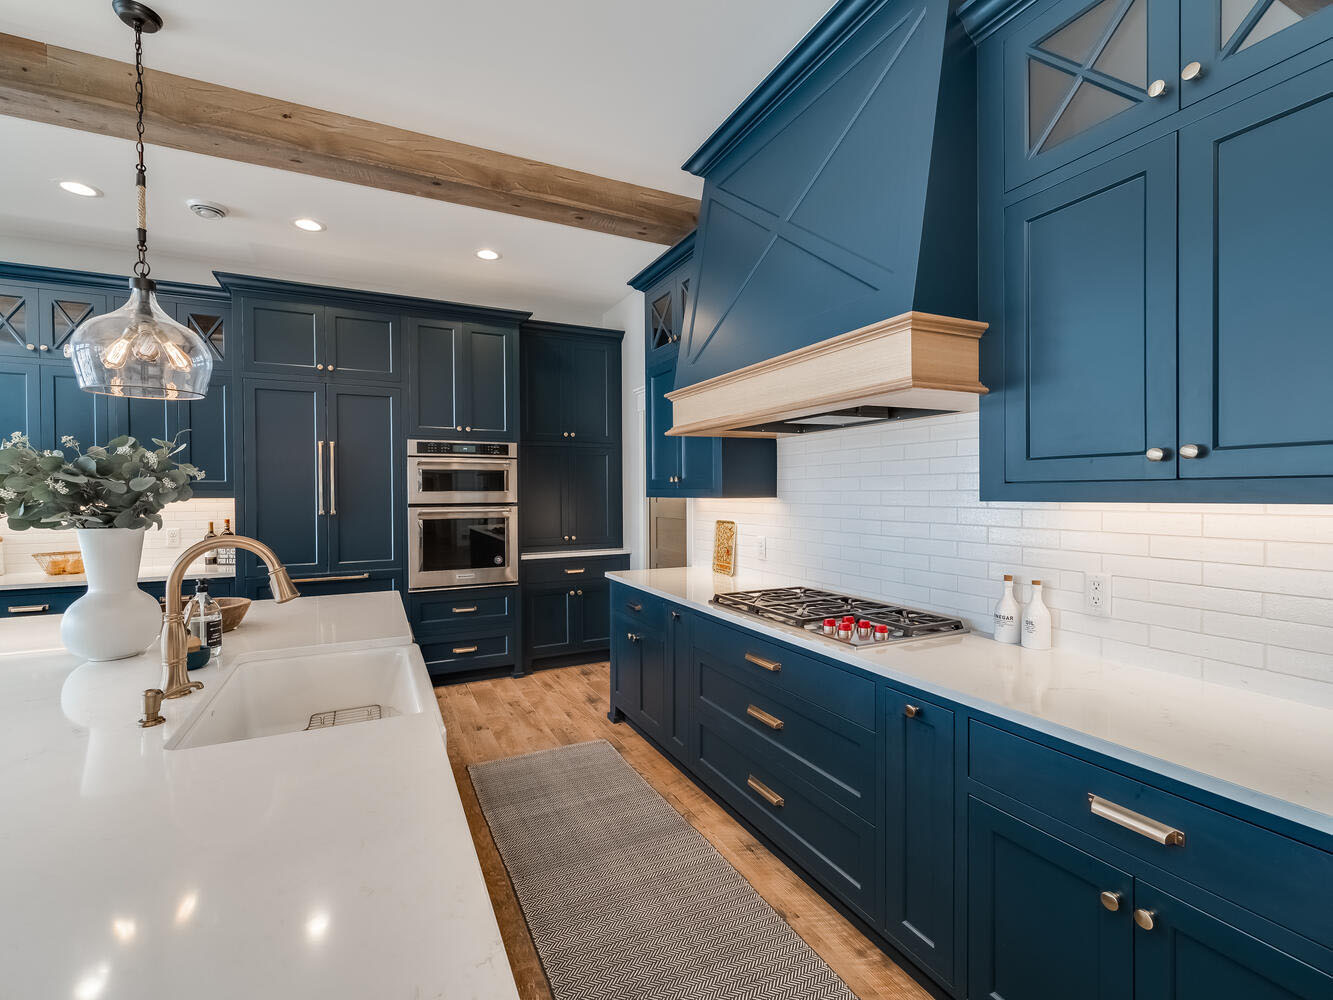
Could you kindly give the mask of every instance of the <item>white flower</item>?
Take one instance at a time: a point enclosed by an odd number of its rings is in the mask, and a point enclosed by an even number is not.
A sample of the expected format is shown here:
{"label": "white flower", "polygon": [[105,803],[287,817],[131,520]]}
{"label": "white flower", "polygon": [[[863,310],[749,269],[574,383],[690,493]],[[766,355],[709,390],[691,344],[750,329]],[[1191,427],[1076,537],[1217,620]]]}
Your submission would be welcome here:
{"label": "white flower", "polygon": [[129,445],[122,445],[116,449],[116,454],[128,456],[135,450]]}
{"label": "white flower", "polygon": [[19,494],[15,491],[3,488],[0,488],[0,500],[14,500]]}
{"label": "white flower", "polygon": [[155,452],[146,452],[143,459],[143,463],[149,468],[155,469],[158,464],[158,458]]}
{"label": "white flower", "polygon": [[7,442],[8,445],[27,444],[28,440],[26,435],[21,431],[13,431]]}
{"label": "white flower", "polygon": [[71,435],[65,435],[61,437],[61,445],[67,447],[78,447],[79,442]]}
{"label": "white flower", "polygon": [[69,486],[65,483],[50,476],[44,483],[47,487],[60,494],[68,494],[70,490]]}
{"label": "white flower", "polygon": [[47,450],[43,452],[43,456],[50,457],[64,457],[62,451],[58,450]]}
{"label": "white flower", "polygon": [[205,478],[206,474],[205,470],[195,469],[191,475],[196,480],[201,480]]}

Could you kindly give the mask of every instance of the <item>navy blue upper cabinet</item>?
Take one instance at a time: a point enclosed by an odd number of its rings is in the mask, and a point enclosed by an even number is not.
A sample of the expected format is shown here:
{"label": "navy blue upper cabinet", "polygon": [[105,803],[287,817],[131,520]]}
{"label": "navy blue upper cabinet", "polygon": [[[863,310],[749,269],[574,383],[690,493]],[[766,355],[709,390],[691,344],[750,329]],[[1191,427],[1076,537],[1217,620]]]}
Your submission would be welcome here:
{"label": "navy blue upper cabinet", "polygon": [[1005,406],[1005,477],[1008,482],[1132,480],[1175,477],[1176,311],[1175,240],[1176,156],[1174,136],[1169,136],[1010,206],[1005,212],[1005,300],[1003,397]]}
{"label": "navy blue upper cabinet", "polygon": [[80,388],[72,365],[60,364],[41,365],[39,374],[43,403],[39,448],[56,450],[65,436],[73,436],[84,449],[94,444],[102,445],[115,436],[111,430],[109,396],[89,393]]}
{"label": "navy blue upper cabinet", "polygon": [[315,375],[324,368],[316,369],[316,364],[324,366],[324,307],[316,303],[303,303],[274,299],[251,298],[247,296],[241,300],[241,322],[246,350],[245,364],[248,372],[281,376],[302,375]]}
{"label": "navy blue upper cabinet", "polygon": [[617,443],[621,440],[621,331],[530,321],[521,327],[523,436],[524,441],[599,445]]}
{"label": "navy blue upper cabinet", "polygon": [[0,280],[0,354],[24,357],[30,357],[37,350],[39,335],[39,293],[36,286]]}
{"label": "navy blue upper cabinet", "polygon": [[598,446],[531,444],[521,450],[520,530],[521,546],[525,551],[569,547],[589,548],[618,547],[622,540],[622,491],[620,450],[618,446]]}
{"label": "navy blue upper cabinet", "polygon": [[[1189,104],[1202,99],[1333,36],[1333,3],[1328,0],[1180,0],[1180,71],[1191,78],[1180,81],[1182,103]],[[1199,63],[1198,72],[1193,72],[1192,63]]]}
{"label": "navy blue upper cabinet", "polygon": [[650,358],[647,364],[645,383],[645,410],[646,438],[645,449],[646,495],[650,497],[678,496],[683,454],[683,438],[667,436],[666,432],[673,425],[672,402],[665,395],[674,388],[676,366],[674,351],[663,357]]}
{"label": "navy blue upper cabinet", "polygon": [[409,436],[485,440],[513,440],[517,438],[518,412],[518,326],[483,324],[442,317],[409,317],[406,322],[410,371]]}
{"label": "navy blue upper cabinet", "polygon": [[409,357],[409,437],[456,437],[456,428],[464,427],[455,386],[461,349],[461,322],[442,318],[409,317],[406,321]]}
{"label": "navy blue upper cabinet", "polygon": [[322,356],[327,371],[336,373],[343,380],[394,380],[401,376],[401,320],[397,315],[331,306],[325,312],[326,336]]}
{"label": "navy blue upper cabinet", "polygon": [[1333,64],[1326,64],[1207,117],[1181,131],[1180,231],[1189,234],[1190,251],[1181,255],[1180,361],[1181,365],[1180,443],[1196,445],[1197,457],[1179,462],[1182,478],[1333,476],[1333,397],[1328,390],[1328,373],[1333,370],[1333,338],[1328,331],[1328,277],[1333,268],[1333,246],[1326,223],[1333,211]]}
{"label": "navy blue upper cabinet", "polygon": [[37,366],[0,361],[0,438],[6,438],[16,431],[24,433],[33,441],[37,441],[40,431],[40,387]]}
{"label": "navy blue upper cabinet", "polygon": [[518,431],[518,330],[514,325],[504,327],[465,323],[463,329],[463,355],[458,370],[462,373],[461,390],[462,417],[466,435],[487,440],[516,440]]}
{"label": "navy blue upper cabinet", "polygon": [[1180,85],[1177,50],[1178,10],[1175,0],[1069,0],[1044,9],[1007,35],[1004,43],[1005,149],[1006,188],[1012,188],[1164,117],[1179,107]]}

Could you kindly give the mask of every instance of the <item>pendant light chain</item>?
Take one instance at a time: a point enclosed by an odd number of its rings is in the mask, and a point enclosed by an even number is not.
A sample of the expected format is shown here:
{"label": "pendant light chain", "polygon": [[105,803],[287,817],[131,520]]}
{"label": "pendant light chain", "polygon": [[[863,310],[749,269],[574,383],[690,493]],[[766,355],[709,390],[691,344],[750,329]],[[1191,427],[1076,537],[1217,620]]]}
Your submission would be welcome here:
{"label": "pendant light chain", "polygon": [[137,136],[136,142],[137,162],[136,184],[137,206],[137,243],[138,259],[134,267],[135,274],[146,279],[151,269],[147,261],[146,169],[144,159],[144,94],[142,48],[142,22],[135,21],[135,49]]}

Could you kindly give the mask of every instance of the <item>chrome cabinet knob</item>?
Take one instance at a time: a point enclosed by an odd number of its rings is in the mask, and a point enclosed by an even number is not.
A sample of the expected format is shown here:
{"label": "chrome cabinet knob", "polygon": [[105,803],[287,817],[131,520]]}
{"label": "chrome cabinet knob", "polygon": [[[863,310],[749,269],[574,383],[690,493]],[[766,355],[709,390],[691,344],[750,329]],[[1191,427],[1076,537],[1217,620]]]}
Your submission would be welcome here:
{"label": "chrome cabinet knob", "polygon": [[1166,457],[1166,453],[1164,449],[1157,447],[1152,447],[1146,451],[1145,456],[1149,462],[1160,462],[1164,461]]}
{"label": "chrome cabinet knob", "polygon": [[1101,903],[1106,910],[1113,912],[1118,911],[1122,897],[1119,892],[1109,891],[1103,891],[1100,895],[1100,899]]}
{"label": "chrome cabinet knob", "polygon": [[1165,94],[1167,89],[1166,81],[1162,79],[1158,79],[1150,83],[1147,89],[1147,93],[1150,98],[1159,98]]}
{"label": "chrome cabinet knob", "polygon": [[1203,73],[1203,67],[1199,61],[1191,61],[1182,68],[1181,73],[1181,79],[1185,81],[1191,81],[1200,78]]}
{"label": "chrome cabinet knob", "polygon": [[39,349],[42,352],[48,352],[50,349],[48,345],[42,344]]}
{"label": "chrome cabinet knob", "polygon": [[1148,931],[1154,929],[1155,923],[1155,915],[1154,911],[1144,909],[1140,908],[1135,910],[1133,914],[1133,918],[1136,924],[1143,930]]}
{"label": "chrome cabinet knob", "polygon": [[1179,449],[1180,457],[1184,459],[1195,459],[1201,457],[1202,453],[1201,447],[1196,444],[1184,444]]}
{"label": "chrome cabinet knob", "polygon": [[31,343],[27,343],[25,346],[27,351],[33,351],[36,349],[35,345]]}

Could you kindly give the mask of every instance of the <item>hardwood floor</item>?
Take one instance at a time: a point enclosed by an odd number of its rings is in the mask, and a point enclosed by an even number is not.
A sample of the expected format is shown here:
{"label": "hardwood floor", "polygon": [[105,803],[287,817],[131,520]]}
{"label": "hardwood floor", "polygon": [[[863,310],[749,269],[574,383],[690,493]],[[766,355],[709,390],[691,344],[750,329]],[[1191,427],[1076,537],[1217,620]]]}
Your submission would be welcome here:
{"label": "hardwood floor", "polygon": [[551,993],[517,901],[475,795],[466,769],[469,764],[603,737],[732,864],[862,1000],[928,1000],[929,994],[626,724],[612,725],[606,718],[609,677],[607,662],[537,672],[522,678],[509,677],[437,688],[436,695],[446,724],[449,755],[521,996],[528,1000],[549,1000]]}

